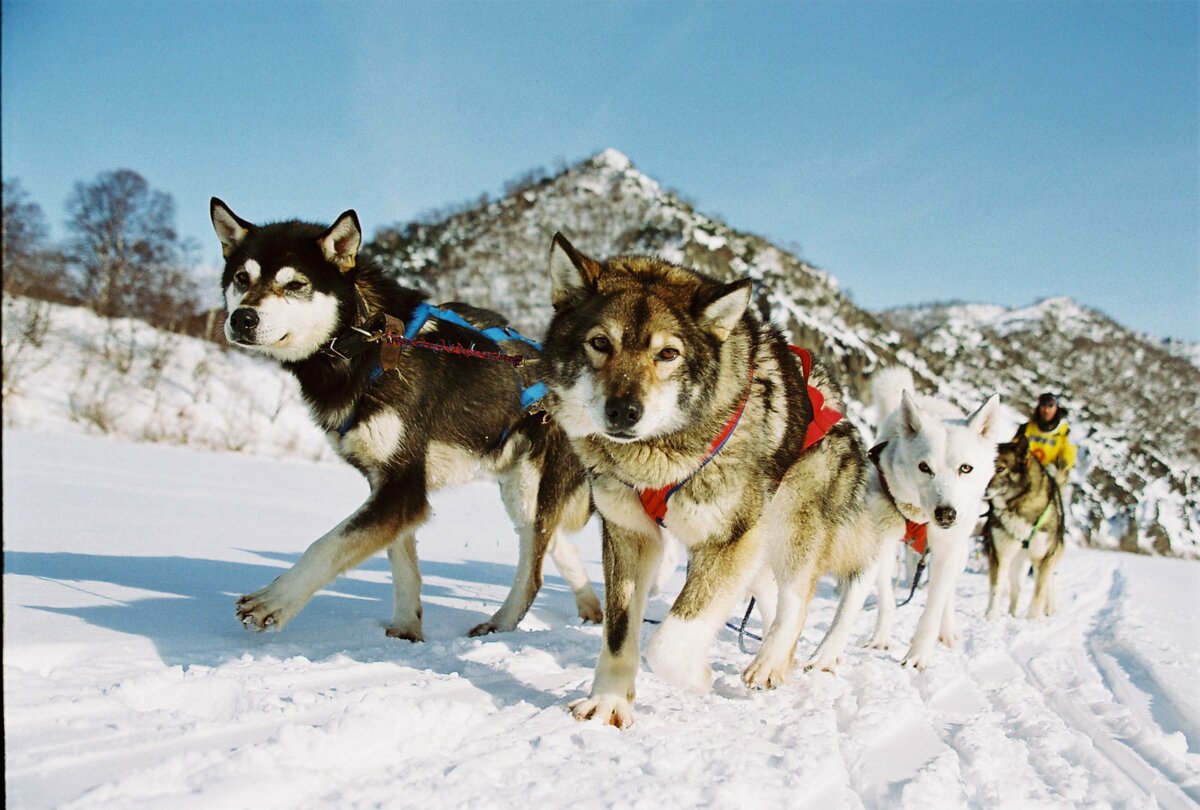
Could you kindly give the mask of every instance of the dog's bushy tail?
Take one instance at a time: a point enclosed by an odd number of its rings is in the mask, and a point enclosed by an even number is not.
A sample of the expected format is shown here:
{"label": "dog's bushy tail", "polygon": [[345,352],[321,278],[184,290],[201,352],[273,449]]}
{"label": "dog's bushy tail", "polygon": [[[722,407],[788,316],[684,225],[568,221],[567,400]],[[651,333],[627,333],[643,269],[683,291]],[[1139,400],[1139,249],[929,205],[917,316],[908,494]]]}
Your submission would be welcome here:
{"label": "dog's bushy tail", "polygon": [[871,380],[872,404],[876,407],[876,412],[881,419],[899,408],[903,392],[907,390],[911,394],[915,394],[915,388],[912,372],[907,368],[900,365],[882,369],[875,373]]}

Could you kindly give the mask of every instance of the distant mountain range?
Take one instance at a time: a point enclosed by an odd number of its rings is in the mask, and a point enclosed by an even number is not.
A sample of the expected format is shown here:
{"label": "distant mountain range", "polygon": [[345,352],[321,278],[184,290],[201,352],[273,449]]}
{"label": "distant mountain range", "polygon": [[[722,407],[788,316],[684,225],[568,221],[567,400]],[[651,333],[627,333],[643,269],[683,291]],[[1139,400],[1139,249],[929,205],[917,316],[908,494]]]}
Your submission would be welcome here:
{"label": "distant mountain range", "polygon": [[1018,310],[979,304],[949,304],[867,312],[840,291],[835,277],[758,236],[734,229],[695,210],[688,202],[638,171],[624,154],[610,149],[552,176],[536,173],[510,187],[506,196],[427,221],[380,229],[365,248],[394,275],[440,300],[462,299],[506,313],[520,330],[540,334],[550,319],[550,293],[547,259],[551,236],[560,229],[583,251],[598,257],[635,253],[655,254],[721,278],[751,277],[756,281],[756,307],[835,369],[852,400],[849,416],[870,434],[876,418],[867,401],[871,373],[898,362],[912,368],[920,386],[970,410],[994,390],[1002,393],[1014,428],[1041,391],[1055,391],[1070,411],[1072,434],[1080,452],[1073,511],[1076,538],[1090,545],[1200,558],[1200,346],[1182,341],[1162,341],[1135,332],[1066,298],[1051,298]]}

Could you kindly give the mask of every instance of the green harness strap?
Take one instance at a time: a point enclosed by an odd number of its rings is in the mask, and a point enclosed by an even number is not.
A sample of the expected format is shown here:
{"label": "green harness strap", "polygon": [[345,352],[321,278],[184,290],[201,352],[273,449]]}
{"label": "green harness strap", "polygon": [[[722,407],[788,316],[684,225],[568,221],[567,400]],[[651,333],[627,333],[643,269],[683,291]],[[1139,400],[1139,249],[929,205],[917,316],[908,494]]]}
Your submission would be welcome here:
{"label": "green harness strap", "polygon": [[1022,542],[1022,549],[1028,549],[1033,538],[1036,534],[1044,525],[1051,513],[1054,505],[1053,499],[1047,506],[1036,522],[1029,536]]}

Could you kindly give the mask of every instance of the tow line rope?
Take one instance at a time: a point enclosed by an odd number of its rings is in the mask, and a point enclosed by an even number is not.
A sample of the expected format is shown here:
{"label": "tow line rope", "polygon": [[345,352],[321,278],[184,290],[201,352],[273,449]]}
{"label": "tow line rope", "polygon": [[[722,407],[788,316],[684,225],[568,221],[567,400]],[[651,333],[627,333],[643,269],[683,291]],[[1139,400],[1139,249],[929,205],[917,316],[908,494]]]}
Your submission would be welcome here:
{"label": "tow line rope", "polygon": [[1052,498],[1043,511],[1033,527],[1030,533],[1022,543],[1022,549],[1029,549],[1034,536],[1038,533],[1045,524],[1052,512],[1056,501]]}

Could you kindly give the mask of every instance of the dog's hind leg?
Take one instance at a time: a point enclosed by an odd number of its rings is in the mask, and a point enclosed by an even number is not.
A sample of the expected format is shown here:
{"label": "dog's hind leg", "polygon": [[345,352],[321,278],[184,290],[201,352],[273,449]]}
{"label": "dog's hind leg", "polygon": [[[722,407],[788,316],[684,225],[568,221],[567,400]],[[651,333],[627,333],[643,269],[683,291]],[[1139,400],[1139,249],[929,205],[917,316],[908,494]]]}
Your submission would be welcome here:
{"label": "dog's hind leg", "polygon": [[989,558],[988,576],[989,580],[989,596],[985,615],[987,619],[994,620],[1000,616],[1006,572],[1004,568],[1007,561],[1005,557],[999,555],[997,548],[993,545]]}
{"label": "dog's hind leg", "polygon": [[1028,619],[1037,619],[1053,614],[1053,568],[1056,561],[1052,553],[1035,562],[1035,568],[1036,574],[1034,592],[1027,614]]}
{"label": "dog's hind leg", "polygon": [[763,565],[753,581],[751,588],[751,593],[760,616],[763,629],[770,628],[776,614],[778,599],[778,586],[770,565]]}
{"label": "dog's hind leg", "polygon": [[754,659],[743,673],[742,678],[747,685],[754,688],[774,688],[782,684],[790,668],[794,651],[804,626],[817,579],[814,562],[808,560],[792,572],[774,572],[779,582],[777,611],[774,620],[765,634],[763,643]]}
{"label": "dog's hind leg", "polygon": [[394,597],[394,609],[392,622],[386,629],[386,636],[415,642],[423,641],[422,622],[422,612],[420,600],[421,577],[417,560],[415,531],[406,531],[386,548],[391,568]]}
{"label": "dog's hind leg", "polygon": [[387,547],[403,534],[413,533],[429,514],[424,464],[415,464],[398,474],[393,474],[374,488],[365,503],[353,514],[312,544],[292,567],[266,587],[238,599],[237,616],[244,626],[253,630],[280,629],[297,614],[316,591],[328,584],[341,573]]}
{"label": "dog's hind leg", "polygon": [[847,644],[855,620],[861,611],[867,594],[872,584],[875,565],[871,564],[857,573],[841,580],[841,597],[831,626],[812,657],[803,665],[806,671],[815,669],[834,672],[841,659]]}
{"label": "dog's hind leg", "polygon": [[1018,606],[1022,581],[1022,575],[1029,563],[1029,554],[1018,551],[1010,560],[1008,572],[1009,578],[1009,613],[1013,616],[1018,615]]}
{"label": "dog's hind leg", "polygon": [[574,593],[578,615],[585,621],[599,624],[602,620],[602,611],[601,606],[582,563],[578,548],[558,530],[551,539],[548,551],[557,569]]}
{"label": "dog's hind leg", "polygon": [[875,631],[865,646],[886,651],[891,645],[892,628],[896,611],[896,605],[893,579],[896,567],[896,542],[886,538],[881,545],[881,549],[873,573],[875,580],[877,599],[877,613]]}
{"label": "dog's hind leg", "polygon": [[559,572],[574,592],[578,615],[585,621],[600,623],[602,619],[602,612],[599,600],[583,567],[578,548],[566,536],[566,532],[577,532],[582,529],[590,516],[590,491],[584,486],[577,489],[569,498],[557,531],[551,536],[548,550]]}
{"label": "dog's hind leg", "polygon": [[557,530],[558,515],[538,515],[539,485],[539,470],[527,459],[523,459],[499,479],[504,505],[519,535],[518,561],[509,593],[500,607],[488,620],[473,627],[467,635],[474,637],[496,632],[507,632],[514,629],[527,612],[542,584],[542,563],[553,534]]}
{"label": "dog's hind leg", "polygon": [[603,620],[603,641],[592,687],[589,697],[570,703],[573,716],[579,720],[596,719],[619,728],[628,728],[633,722],[632,703],[634,699],[636,675],[640,659],[640,635],[645,606],[651,584],[657,569],[661,552],[661,539],[619,527],[606,521],[604,526],[603,547],[606,601]]}

